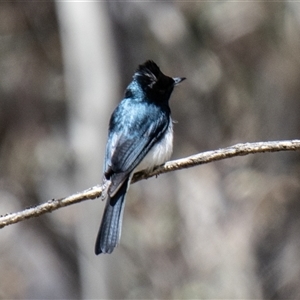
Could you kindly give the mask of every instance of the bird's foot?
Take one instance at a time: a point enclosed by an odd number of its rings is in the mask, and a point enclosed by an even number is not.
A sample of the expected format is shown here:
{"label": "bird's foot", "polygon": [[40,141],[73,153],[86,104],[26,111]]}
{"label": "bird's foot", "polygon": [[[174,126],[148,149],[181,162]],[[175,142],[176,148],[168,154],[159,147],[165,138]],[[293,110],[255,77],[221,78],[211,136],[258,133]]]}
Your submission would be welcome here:
{"label": "bird's foot", "polygon": [[108,190],[111,184],[111,181],[106,179],[103,180],[102,188],[102,192],[101,197],[100,197],[103,202],[108,196]]}

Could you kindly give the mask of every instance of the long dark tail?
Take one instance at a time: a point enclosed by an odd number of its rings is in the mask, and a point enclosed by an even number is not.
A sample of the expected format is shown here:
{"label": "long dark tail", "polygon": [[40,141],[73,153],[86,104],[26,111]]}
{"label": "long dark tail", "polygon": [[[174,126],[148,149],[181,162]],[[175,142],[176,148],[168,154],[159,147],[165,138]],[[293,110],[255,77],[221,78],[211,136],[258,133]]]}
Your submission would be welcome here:
{"label": "long dark tail", "polygon": [[128,186],[128,178],[122,185],[116,194],[112,197],[108,197],[101,224],[98,234],[95,246],[95,254],[97,255],[101,253],[112,253],[112,252],[119,242],[121,235],[123,214],[125,203],[125,198]]}

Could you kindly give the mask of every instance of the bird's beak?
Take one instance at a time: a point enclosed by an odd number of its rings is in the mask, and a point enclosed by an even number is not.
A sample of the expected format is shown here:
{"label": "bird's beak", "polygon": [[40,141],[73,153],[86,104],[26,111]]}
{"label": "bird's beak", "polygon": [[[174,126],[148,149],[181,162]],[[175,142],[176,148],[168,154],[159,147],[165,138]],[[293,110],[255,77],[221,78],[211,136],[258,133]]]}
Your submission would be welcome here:
{"label": "bird's beak", "polygon": [[183,77],[176,77],[172,79],[174,80],[174,86],[176,86],[187,78]]}

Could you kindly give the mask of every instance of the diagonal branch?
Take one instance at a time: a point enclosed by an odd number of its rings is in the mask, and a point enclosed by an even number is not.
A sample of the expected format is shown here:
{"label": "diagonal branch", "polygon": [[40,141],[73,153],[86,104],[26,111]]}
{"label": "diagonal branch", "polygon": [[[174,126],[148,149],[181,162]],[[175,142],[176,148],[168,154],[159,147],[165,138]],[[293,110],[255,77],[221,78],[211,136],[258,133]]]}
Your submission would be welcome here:
{"label": "diagonal branch", "polygon": [[[131,183],[135,183],[135,182],[165,173],[195,166],[232,157],[241,156],[251,154],[268,152],[289,151],[293,151],[300,150],[300,140],[289,140],[285,141],[280,141],[264,142],[237,144],[233,146],[217,150],[209,151],[201,153],[177,160],[170,161],[150,172],[142,171],[135,173]],[[54,211],[62,207],[68,206],[76,203],[91,199],[91,200],[99,197],[102,195],[103,187],[98,185],[81,192],[80,192],[64,198],[50,200],[40,205],[23,210],[19,212],[6,214],[7,215],[0,216],[0,228],[23,221],[23,220],[39,216],[45,213]]]}

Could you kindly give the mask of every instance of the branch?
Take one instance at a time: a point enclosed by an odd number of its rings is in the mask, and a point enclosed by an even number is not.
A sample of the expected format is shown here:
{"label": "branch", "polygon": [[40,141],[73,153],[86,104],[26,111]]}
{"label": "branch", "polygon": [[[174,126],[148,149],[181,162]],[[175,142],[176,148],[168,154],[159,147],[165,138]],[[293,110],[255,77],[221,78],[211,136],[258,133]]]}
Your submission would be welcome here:
{"label": "branch", "polygon": [[[300,150],[300,140],[290,140],[286,141],[282,141],[264,142],[237,144],[233,146],[222,149],[204,152],[181,159],[170,161],[150,172],[145,171],[145,170],[135,173],[131,182],[132,183],[165,173],[195,166],[221,160],[228,158],[258,153],[285,151],[293,151]],[[102,195],[103,187],[98,185],[81,192],[77,193],[65,198],[55,199],[50,200],[38,206],[28,208],[22,211],[14,213],[10,213],[0,217],[0,228],[31,218],[36,217],[48,212],[51,212],[60,208],[91,199],[99,198]]]}

